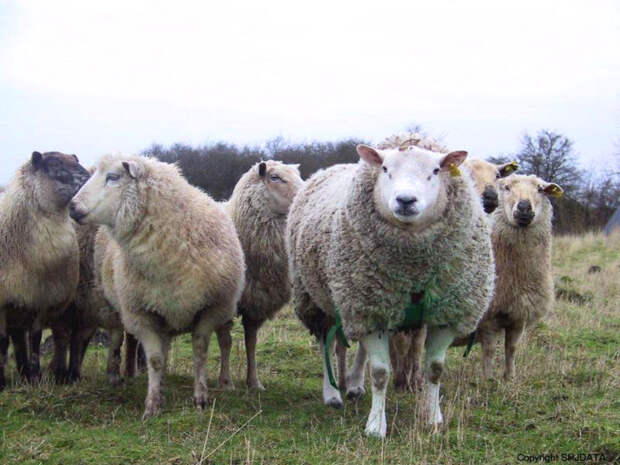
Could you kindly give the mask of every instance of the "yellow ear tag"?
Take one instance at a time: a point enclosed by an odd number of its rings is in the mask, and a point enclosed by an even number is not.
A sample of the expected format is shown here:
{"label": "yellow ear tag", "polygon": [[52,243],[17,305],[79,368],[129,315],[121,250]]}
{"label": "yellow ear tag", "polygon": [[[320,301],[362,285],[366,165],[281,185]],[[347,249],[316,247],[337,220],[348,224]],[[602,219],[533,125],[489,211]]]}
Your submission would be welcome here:
{"label": "yellow ear tag", "polygon": [[507,173],[510,173],[514,171],[517,171],[519,167],[518,163],[515,161],[513,161],[504,167],[504,171]]}
{"label": "yellow ear tag", "polygon": [[461,173],[459,169],[454,163],[450,163],[449,167],[449,171],[452,177],[456,177],[461,176]]}
{"label": "yellow ear tag", "polygon": [[558,198],[562,197],[563,193],[562,189],[556,186],[552,186],[551,189],[551,195],[554,197]]}

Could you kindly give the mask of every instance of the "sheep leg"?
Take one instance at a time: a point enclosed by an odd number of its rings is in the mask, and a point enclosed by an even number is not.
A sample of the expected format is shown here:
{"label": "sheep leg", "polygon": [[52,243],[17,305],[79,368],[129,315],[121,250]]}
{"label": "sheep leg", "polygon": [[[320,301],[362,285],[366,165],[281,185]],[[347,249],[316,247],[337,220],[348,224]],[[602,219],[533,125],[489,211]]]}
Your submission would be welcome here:
{"label": "sheep leg", "polygon": [[125,376],[129,378],[134,377],[136,372],[136,359],[138,342],[136,338],[131,334],[129,332],[125,332]]}
{"label": "sheep leg", "polygon": [[392,368],[394,372],[394,387],[396,391],[401,392],[408,390],[408,376],[410,369],[408,355],[409,349],[411,345],[411,335],[404,333],[394,333],[390,339],[390,357]]}
{"label": "sheep leg", "polygon": [[365,393],[364,383],[365,381],[365,375],[367,359],[367,352],[364,346],[360,342],[357,349],[352,369],[347,374],[346,379],[347,391],[346,395],[349,400],[359,400]]}
{"label": "sheep leg", "polygon": [[196,408],[201,410],[207,407],[208,401],[207,378],[207,370],[208,348],[213,327],[213,323],[207,318],[203,317],[196,326],[192,334],[194,369],[194,387],[193,402]]}
{"label": "sheep leg", "polygon": [[245,339],[247,363],[247,371],[246,384],[249,390],[253,390],[264,391],[265,389],[258,378],[256,360],[256,356],[257,336],[259,328],[263,325],[263,321],[256,321],[243,318],[243,322]]}
{"label": "sheep leg", "polygon": [[7,361],[9,340],[7,324],[6,319],[6,308],[0,307],[0,391],[4,390],[6,385],[5,372],[5,365]]}
{"label": "sheep leg", "polygon": [[346,389],[346,357],[347,347],[343,344],[339,338],[336,338],[336,352],[338,364],[338,372],[339,382],[338,380],[339,388],[342,390]]}
{"label": "sheep leg", "polygon": [[70,343],[70,328],[63,322],[55,322],[52,326],[52,331],[54,347],[54,352],[52,360],[50,364],[50,370],[53,371],[55,379],[57,383],[66,383],[68,380],[67,357],[67,353]]}
{"label": "sheep leg", "polygon": [[385,412],[387,386],[389,382],[390,374],[389,338],[387,333],[383,331],[376,331],[362,338],[360,342],[365,348],[369,355],[372,398],[372,404],[365,431],[368,436],[385,437],[387,428],[386,411]]}
{"label": "sheep leg", "polygon": [[137,346],[136,360],[137,372],[141,373],[146,371],[146,356],[142,344],[138,343]]}
{"label": "sheep leg", "polygon": [[443,371],[446,352],[448,348],[455,338],[455,334],[453,330],[449,328],[432,327],[427,329],[425,363],[427,384],[426,401],[426,411],[429,424],[435,427],[443,421],[439,400],[440,380]]}
{"label": "sheep leg", "polygon": [[9,331],[10,338],[13,344],[16,364],[17,369],[21,377],[27,378],[28,374],[28,345],[26,335],[26,331],[22,329],[13,329]]}
{"label": "sheep leg", "polygon": [[[330,384],[327,367],[328,361],[325,356],[325,343],[324,339],[320,339],[320,346],[321,356],[323,360],[323,396],[324,404],[334,408],[340,408],[344,405],[339,391]],[[335,341],[333,340],[328,349],[332,354]]]}
{"label": "sheep leg", "polygon": [[410,374],[409,379],[412,390],[417,391],[422,390],[423,380],[423,368],[422,370],[423,363],[424,347],[427,335],[427,329],[426,325],[424,325],[412,333],[412,340],[409,348]]}
{"label": "sheep leg", "polygon": [[507,381],[513,378],[515,373],[515,364],[514,357],[517,345],[524,331],[524,324],[516,324],[505,329],[505,364],[504,379]]}
{"label": "sheep leg", "polygon": [[40,371],[40,347],[42,336],[42,329],[31,329],[29,336],[30,349],[29,360],[29,365],[28,374],[30,383],[37,383],[40,379],[41,374]]}
{"label": "sheep leg", "polygon": [[162,394],[162,382],[165,369],[166,356],[165,351],[167,344],[166,340],[169,336],[165,334],[160,334],[145,324],[140,330],[139,339],[145,349],[147,359],[148,375],[148,390],[145,402],[145,410],[142,417],[143,420],[158,414],[160,412],[163,401]]}
{"label": "sheep leg", "polygon": [[216,333],[220,350],[220,373],[217,384],[219,389],[226,390],[234,390],[234,386],[230,370],[230,355],[232,347],[232,338],[231,333],[232,325],[232,321],[227,323],[216,329]]}
{"label": "sheep leg", "polygon": [[73,331],[71,337],[69,371],[70,378],[75,381],[81,379],[81,369],[87,348],[90,341],[95,332],[95,328],[84,328]]}
{"label": "sheep leg", "polygon": [[483,379],[487,379],[491,378],[493,369],[493,360],[497,339],[497,335],[494,331],[489,329],[484,330],[478,329],[482,349],[483,369]]}
{"label": "sheep leg", "polygon": [[108,383],[114,386],[120,384],[122,379],[120,375],[121,361],[121,350],[123,342],[124,332],[122,329],[109,330],[110,342],[108,350],[107,370],[106,373]]}

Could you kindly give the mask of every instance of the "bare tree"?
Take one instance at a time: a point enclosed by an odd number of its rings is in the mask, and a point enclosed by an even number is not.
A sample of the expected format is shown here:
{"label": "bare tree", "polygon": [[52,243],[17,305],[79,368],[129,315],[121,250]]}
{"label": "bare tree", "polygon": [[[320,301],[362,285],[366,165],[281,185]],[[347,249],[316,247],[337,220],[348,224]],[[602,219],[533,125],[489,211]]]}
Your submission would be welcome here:
{"label": "bare tree", "polygon": [[517,157],[520,167],[520,171],[527,174],[533,174],[547,181],[561,185],[568,194],[575,193],[581,185],[582,173],[577,166],[577,158],[573,148],[573,142],[563,135],[547,130],[541,130],[534,138],[526,133],[522,139],[522,148]]}

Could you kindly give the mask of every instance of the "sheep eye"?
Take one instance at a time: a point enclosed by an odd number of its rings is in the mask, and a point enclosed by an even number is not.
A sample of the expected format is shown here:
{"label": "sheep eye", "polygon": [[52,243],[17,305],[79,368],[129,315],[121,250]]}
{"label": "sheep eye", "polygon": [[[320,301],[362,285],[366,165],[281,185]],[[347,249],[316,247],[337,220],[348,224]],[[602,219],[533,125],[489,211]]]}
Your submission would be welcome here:
{"label": "sheep eye", "polygon": [[505,184],[504,188],[506,191],[510,191],[510,186],[506,185]]}
{"label": "sheep eye", "polygon": [[386,167],[384,165],[382,168],[384,173],[387,173],[388,171]]}
{"label": "sheep eye", "polygon": [[276,181],[282,181],[282,179],[277,175],[274,174],[270,176],[270,180],[275,182]]}
{"label": "sheep eye", "polygon": [[115,173],[108,173],[106,177],[106,183],[110,181],[116,181],[120,179],[120,175]]}
{"label": "sheep eye", "polygon": [[496,174],[496,179],[500,179],[501,177],[500,173],[498,171]]}
{"label": "sheep eye", "polygon": [[440,170],[439,168],[435,168],[433,171],[433,175],[437,175],[438,174]]}

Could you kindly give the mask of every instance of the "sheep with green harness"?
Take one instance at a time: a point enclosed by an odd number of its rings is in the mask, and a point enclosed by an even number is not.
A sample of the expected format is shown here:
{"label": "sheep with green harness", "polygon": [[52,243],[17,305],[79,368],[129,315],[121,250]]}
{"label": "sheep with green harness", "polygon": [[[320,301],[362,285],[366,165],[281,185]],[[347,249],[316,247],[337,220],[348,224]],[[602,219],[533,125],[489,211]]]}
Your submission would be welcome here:
{"label": "sheep with green harness", "polygon": [[[337,407],[343,405],[340,393],[330,382],[328,357],[334,337],[341,325],[341,338],[360,342],[354,367],[347,379],[347,396],[354,397],[363,392],[364,368],[369,357],[373,401],[366,427],[366,434],[383,437],[387,428],[385,409],[386,391],[390,375],[389,348],[389,333],[408,324],[429,326],[426,347],[428,421],[435,425],[442,422],[439,400],[439,381],[443,368],[446,350],[455,338],[471,333],[486,310],[493,291],[494,266],[488,226],[472,181],[457,168],[466,159],[466,152],[437,153],[415,146],[383,150],[360,145],[357,149],[361,159],[357,164],[339,165],[318,172],[308,180],[293,202],[287,222],[287,233],[296,313],[302,322],[319,340],[324,361],[323,397],[325,404]],[[419,322],[406,321],[412,305],[424,310]]]}

